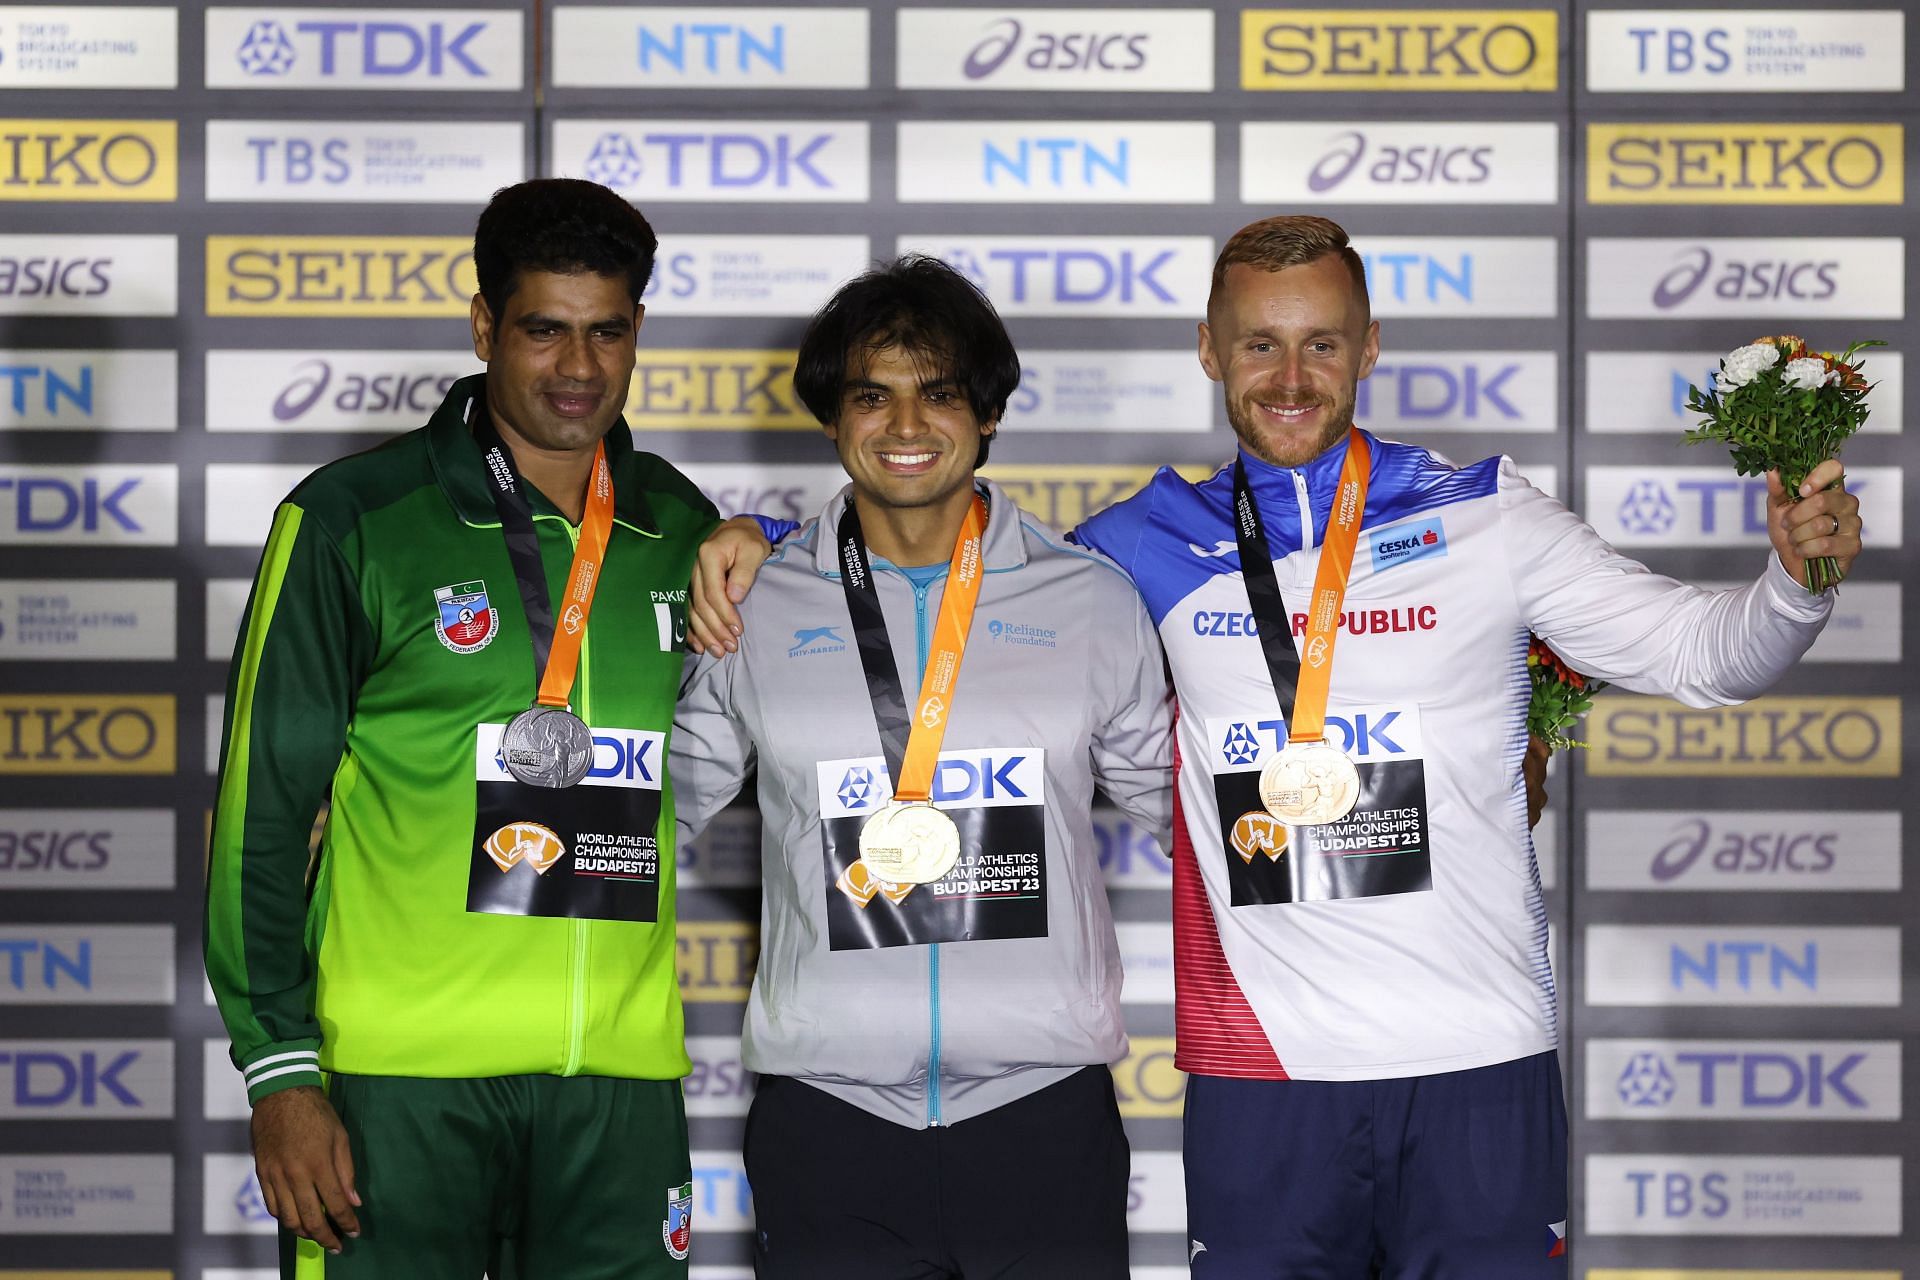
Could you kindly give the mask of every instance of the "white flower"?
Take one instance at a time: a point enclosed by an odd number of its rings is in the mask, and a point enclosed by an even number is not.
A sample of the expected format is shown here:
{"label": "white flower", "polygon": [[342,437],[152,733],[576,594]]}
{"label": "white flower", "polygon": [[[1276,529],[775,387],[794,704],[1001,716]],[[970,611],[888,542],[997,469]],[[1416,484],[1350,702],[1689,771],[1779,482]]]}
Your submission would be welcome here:
{"label": "white flower", "polygon": [[1779,361],[1779,351],[1771,343],[1756,343],[1738,348],[1723,359],[1722,369],[1716,381],[1723,387],[1738,387],[1746,385],[1763,371]]}
{"label": "white flower", "polygon": [[1784,368],[1784,382],[1790,387],[1801,390],[1815,390],[1834,380],[1836,375],[1827,369],[1823,361],[1815,358],[1803,358],[1790,361]]}

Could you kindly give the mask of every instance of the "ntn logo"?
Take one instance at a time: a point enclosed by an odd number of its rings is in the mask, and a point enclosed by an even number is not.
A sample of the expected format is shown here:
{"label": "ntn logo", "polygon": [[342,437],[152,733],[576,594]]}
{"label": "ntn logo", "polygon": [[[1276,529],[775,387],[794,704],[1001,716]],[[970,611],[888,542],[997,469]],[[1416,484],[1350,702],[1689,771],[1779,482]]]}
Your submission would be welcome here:
{"label": "ntn logo", "polygon": [[63,397],[81,415],[92,416],[94,401],[94,366],[89,363],[63,369],[47,364],[21,362],[0,364],[0,380],[9,385],[5,393],[13,413],[24,414],[29,411],[30,387],[38,393],[33,399],[44,401],[44,411],[49,415],[59,414]]}
{"label": "ntn logo", "polygon": [[[1038,184],[1056,187],[1075,185],[1094,187],[1104,181],[1120,188],[1130,185],[1130,148],[1128,138],[1118,138],[1108,149],[1089,139],[1068,137],[1023,138],[1014,143],[1002,145],[989,138],[983,144],[984,181],[989,185],[997,185],[1002,178],[1025,187]],[[1036,157],[1040,166],[1036,175]]]}
{"label": "ntn logo", "polygon": [[[51,941],[34,938],[7,937],[0,934],[0,955],[6,958],[6,980],[13,989],[24,991],[35,985],[50,990],[59,989],[63,981],[89,991],[93,986],[92,942],[83,938],[68,951]],[[29,963],[37,956],[38,966]],[[38,981],[33,980],[37,971]]]}
{"label": "ntn logo", "polygon": [[1760,940],[1705,941],[1696,951],[1681,943],[1670,943],[1670,982],[1675,989],[1685,989],[1692,981],[1719,991],[1723,983],[1750,991],[1759,980],[1776,990],[1785,989],[1789,980],[1809,990],[1819,990],[1818,942],[1806,941],[1797,956],[1790,948]]}
{"label": "ntn logo", "polygon": [[638,30],[637,60],[640,71],[699,71],[716,72],[726,69],[749,73],[757,64],[777,73],[786,71],[786,25],[778,22],[756,26],[721,21],[677,22],[652,26],[643,21]]}
{"label": "ntn logo", "polygon": [[1469,251],[1458,251],[1447,260],[1438,254],[1403,251],[1368,251],[1359,250],[1365,269],[1370,293],[1405,302],[1422,297],[1427,301],[1439,301],[1443,290],[1461,300],[1471,302],[1474,297],[1474,255]]}

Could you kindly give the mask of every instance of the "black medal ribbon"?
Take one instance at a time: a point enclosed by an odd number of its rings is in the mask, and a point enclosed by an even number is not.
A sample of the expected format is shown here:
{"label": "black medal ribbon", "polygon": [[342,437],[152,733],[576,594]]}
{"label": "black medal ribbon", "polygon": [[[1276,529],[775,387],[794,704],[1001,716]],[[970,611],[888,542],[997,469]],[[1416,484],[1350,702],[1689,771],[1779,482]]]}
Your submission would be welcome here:
{"label": "black medal ribbon", "polygon": [[500,521],[532,641],[535,687],[539,686],[548,664],[555,625],[545,570],[539,553],[538,536],[522,479],[513,464],[511,453],[495,429],[483,400],[473,401],[472,425],[475,441],[481,450],[490,494]]}
{"label": "black medal ribbon", "polygon": [[897,786],[911,729],[905,698],[904,687],[895,662],[854,499],[849,495],[837,528],[842,584],[859,656],[865,675],[890,779]]}
{"label": "black medal ribbon", "polygon": [[1256,501],[1240,458],[1236,455],[1233,467],[1235,532],[1249,606],[1255,620],[1257,633],[1283,717],[1291,724],[1300,662],[1283,599],[1279,589],[1268,542]]}

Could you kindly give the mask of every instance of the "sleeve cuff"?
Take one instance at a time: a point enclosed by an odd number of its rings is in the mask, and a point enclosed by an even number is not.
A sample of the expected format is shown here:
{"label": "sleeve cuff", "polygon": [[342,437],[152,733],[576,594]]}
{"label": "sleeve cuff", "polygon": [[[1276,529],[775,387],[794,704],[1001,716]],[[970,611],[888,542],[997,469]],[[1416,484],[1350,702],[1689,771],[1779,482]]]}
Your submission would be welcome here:
{"label": "sleeve cuff", "polygon": [[250,1106],[268,1095],[285,1089],[302,1086],[322,1087],[324,1082],[317,1047],[279,1045],[270,1047],[242,1068]]}
{"label": "sleeve cuff", "polygon": [[1778,555],[1770,549],[1768,554],[1769,564],[1765,577],[1772,602],[1777,612],[1799,621],[1812,622],[1824,620],[1832,609],[1833,601],[1832,592],[1816,595],[1806,590],[1805,584],[1793,578],[1785,568]]}
{"label": "sleeve cuff", "polygon": [[799,529],[801,525],[794,521],[771,517],[755,513],[748,513],[750,517],[758,523],[769,542],[776,545],[784,538]]}

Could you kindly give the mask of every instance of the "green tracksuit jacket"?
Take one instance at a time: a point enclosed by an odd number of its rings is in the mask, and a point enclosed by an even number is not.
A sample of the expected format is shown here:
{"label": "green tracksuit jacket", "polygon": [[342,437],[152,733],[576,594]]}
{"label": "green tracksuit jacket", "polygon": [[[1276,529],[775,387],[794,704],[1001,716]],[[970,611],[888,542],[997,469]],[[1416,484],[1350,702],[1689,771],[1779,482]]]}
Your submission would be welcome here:
{"label": "green tracksuit jacket", "polygon": [[[502,724],[532,703],[536,689],[531,643],[509,555],[465,415],[484,378],[461,380],[426,427],[316,471],[278,507],[232,662],[208,880],[206,968],[252,1101],[281,1088],[320,1082],[320,1072],[468,1078],[537,1072],[670,1079],[688,1072],[674,943],[672,793],[662,775],[683,657],[685,595],[695,551],[717,514],[693,484],[659,457],[635,451],[623,422],[607,435],[617,515],[589,622],[571,705],[591,725],[662,735],[631,769],[658,769],[657,918],[651,921],[469,911],[469,884],[491,875],[476,826],[476,792],[490,762],[478,726]],[[563,600],[576,530],[529,485],[550,599]],[[318,863],[310,877],[309,836],[317,811],[331,801]]]}

